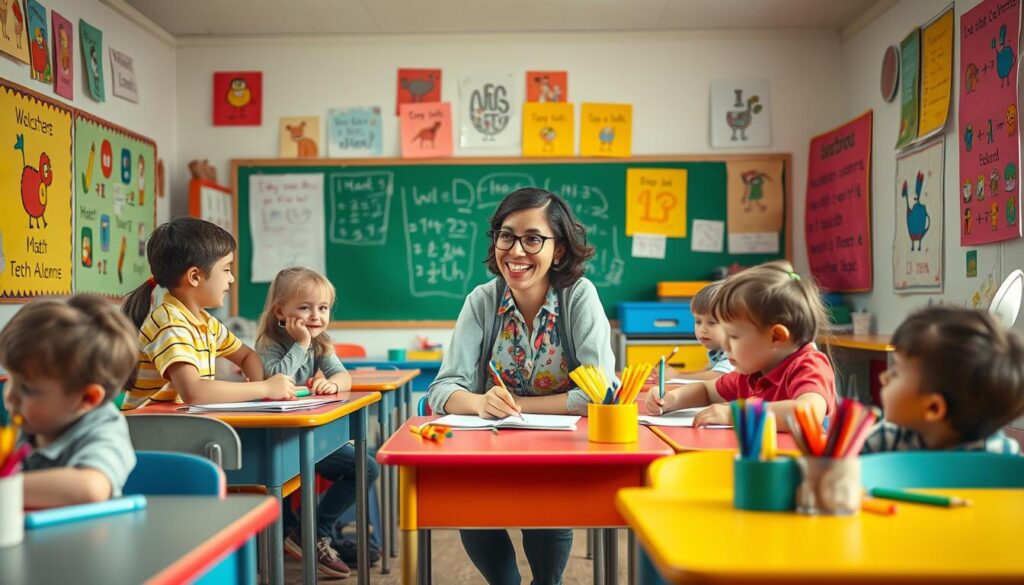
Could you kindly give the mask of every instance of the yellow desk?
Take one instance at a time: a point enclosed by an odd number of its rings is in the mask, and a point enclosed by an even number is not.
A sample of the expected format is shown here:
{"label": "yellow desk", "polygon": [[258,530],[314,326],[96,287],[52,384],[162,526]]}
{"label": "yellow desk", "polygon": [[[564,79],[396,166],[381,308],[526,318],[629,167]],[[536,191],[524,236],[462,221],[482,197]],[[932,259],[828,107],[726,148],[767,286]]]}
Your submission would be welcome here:
{"label": "yellow desk", "polygon": [[897,515],[883,516],[867,513],[845,517],[812,517],[790,513],[746,512],[733,509],[730,494],[719,499],[689,500],[644,487],[619,490],[616,505],[663,576],[670,583],[867,582],[963,583],[1024,582],[1024,559],[1019,542],[1024,514],[1024,490],[986,489],[921,490],[930,493],[954,494],[972,499],[974,506],[952,509],[900,503]]}
{"label": "yellow desk", "polygon": [[822,336],[817,339],[817,343],[823,350],[827,347],[830,351],[831,357],[836,373],[837,390],[841,396],[854,398],[865,403],[877,402],[870,389],[873,377],[870,364],[871,360],[884,360],[887,367],[891,367],[895,348],[890,342],[890,334],[855,335],[842,333]]}

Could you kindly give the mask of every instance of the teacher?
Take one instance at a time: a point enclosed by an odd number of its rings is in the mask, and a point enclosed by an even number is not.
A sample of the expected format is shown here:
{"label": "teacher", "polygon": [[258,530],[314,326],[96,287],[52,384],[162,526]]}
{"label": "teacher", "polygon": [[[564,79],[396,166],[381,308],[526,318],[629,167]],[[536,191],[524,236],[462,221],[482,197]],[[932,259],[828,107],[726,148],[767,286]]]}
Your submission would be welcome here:
{"label": "teacher", "polygon": [[[522,413],[586,414],[588,399],[571,381],[568,373],[583,363],[602,367],[608,379],[613,379],[615,363],[610,341],[610,327],[594,285],[583,276],[585,264],[594,254],[594,248],[586,243],[586,230],[563,199],[547,190],[526,187],[509,194],[500,204],[490,221],[490,244],[485,264],[497,278],[475,288],[468,296],[458,318],[448,352],[428,393],[428,401],[435,414],[471,414],[495,419]],[[461,530],[461,539],[469,557],[490,585],[518,585],[521,580],[510,538],[506,530]],[[560,585],[572,544],[572,529],[523,530],[523,543],[535,585]],[[488,361],[495,361],[507,391],[488,375]]]}

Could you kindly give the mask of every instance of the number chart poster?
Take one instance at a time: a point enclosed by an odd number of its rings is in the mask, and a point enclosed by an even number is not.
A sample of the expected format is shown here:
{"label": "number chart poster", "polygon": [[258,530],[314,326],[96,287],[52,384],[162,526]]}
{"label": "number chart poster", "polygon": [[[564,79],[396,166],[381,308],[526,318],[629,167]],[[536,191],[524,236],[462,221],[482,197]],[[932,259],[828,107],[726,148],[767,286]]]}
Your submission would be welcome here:
{"label": "number chart poster", "polygon": [[960,242],[962,246],[983,244],[1021,237],[1018,170],[1020,154],[1018,126],[1017,69],[1017,46],[1020,30],[1021,7],[1019,0],[988,0],[962,15],[960,22],[960,50],[959,129],[958,133],[960,210],[959,215]]}
{"label": "number chart poster", "polygon": [[75,121],[76,219],[75,289],[80,292],[89,292],[113,296],[123,296],[139,286],[150,274],[146,251],[146,242],[155,225],[155,178],[156,146],[150,140],[92,118],[79,114]]}
{"label": "number chart poster", "polygon": [[70,110],[18,86],[0,81],[0,167],[0,182],[6,195],[0,204],[0,299],[14,299],[40,295],[62,295],[71,293],[72,277],[72,157],[72,114]]}
{"label": "number chart poster", "polygon": [[812,273],[823,288],[835,292],[868,291],[872,286],[872,272],[870,210],[870,172],[872,129],[872,111],[838,128],[813,138],[810,146],[805,218],[806,241],[809,265]]}

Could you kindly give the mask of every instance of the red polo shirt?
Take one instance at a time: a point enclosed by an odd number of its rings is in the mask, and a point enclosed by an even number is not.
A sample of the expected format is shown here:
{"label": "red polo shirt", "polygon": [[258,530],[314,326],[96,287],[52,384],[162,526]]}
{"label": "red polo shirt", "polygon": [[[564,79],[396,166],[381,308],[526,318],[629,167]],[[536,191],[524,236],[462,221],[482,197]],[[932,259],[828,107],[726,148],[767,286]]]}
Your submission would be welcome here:
{"label": "red polo shirt", "polygon": [[835,412],[836,394],[834,372],[826,355],[816,349],[810,344],[805,344],[766,374],[756,373],[752,374],[730,373],[718,378],[714,387],[719,395],[727,401],[743,398],[757,397],[767,401],[776,401],[796,399],[800,395],[811,393],[819,394],[826,400],[828,416]]}

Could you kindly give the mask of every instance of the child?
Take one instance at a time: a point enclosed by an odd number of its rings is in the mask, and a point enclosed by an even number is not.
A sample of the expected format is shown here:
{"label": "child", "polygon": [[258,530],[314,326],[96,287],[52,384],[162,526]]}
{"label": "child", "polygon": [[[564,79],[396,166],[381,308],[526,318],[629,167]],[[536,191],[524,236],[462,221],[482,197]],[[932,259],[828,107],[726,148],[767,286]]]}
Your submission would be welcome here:
{"label": "child", "polygon": [[722,348],[722,327],[712,313],[713,298],[715,293],[720,286],[722,282],[714,282],[704,287],[691,299],[690,308],[694,317],[695,329],[695,335],[707,351],[709,362],[706,368],[700,371],[681,373],[666,365],[666,379],[681,377],[692,380],[714,380],[735,370]]}
{"label": "child", "polygon": [[960,449],[1012,454],[1020,453],[1019,445],[999,430],[1024,411],[1024,342],[1016,332],[1003,330],[988,313],[946,306],[935,306],[915,312],[897,328],[891,340],[895,348],[893,366],[881,376],[881,398],[886,420],[874,428],[862,448],[862,454],[883,451]]}
{"label": "child", "polygon": [[[196,404],[294,398],[293,384],[286,376],[280,375],[264,380],[263,366],[257,354],[245,345],[204,309],[223,306],[224,297],[234,279],[231,271],[235,247],[235,239],[218,225],[195,218],[182,216],[154,229],[147,244],[147,256],[154,275],[129,295],[122,309],[140,330],[139,341],[141,347],[137,380],[129,388],[122,408],[128,410],[140,407],[151,401],[172,401],[181,399]],[[215,380],[215,363],[218,356],[224,357],[238,366],[249,381],[244,383]],[[169,291],[161,304],[150,310],[152,292],[158,284]]]}
{"label": "child", "polygon": [[717,379],[691,384],[666,392],[664,400],[649,391],[646,405],[650,412],[675,410],[710,405],[695,416],[694,425],[733,424],[728,402],[738,398],[758,397],[771,402],[769,407],[781,422],[799,404],[806,404],[820,420],[835,409],[835,390],[834,373],[827,357],[814,347],[815,336],[827,325],[827,317],[816,285],[809,279],[801,278],[787,261],[775,261],[748,269],[727,279],[715,294],[712,313],[721,322],[725,333],[724,348],[736,370]]}
{"label": "child", "polygon": [[[322,275],[308,268],[294,267],[280,271],[270,286],[264,311],[260,319],[257,346],[267,375],[286,375],[299,385],[309,384],[315,394],[332,394],[351,390],[351,377],[335,355],[333,345],[326,331],[335,297],[335,290],[331,282]],[[336,547],[330,538],[334,524],[356,501],[355,461],[356,453],[353,443],[348,443],[315,465],[317,473],[333,482],[322,498],[317,508],[317,557],[319,570],[329,576],[346,577],[357,560],[356,543],[343,539]],[[301,558],[302,551],[299,541],[299,521],[289,504],[284,505],[285,549],[292,557]],[[375,482],[379,474],[378,466],[371,456],[367,458],[367,483]],[[370,546],[371,563],[379,559],[379,551]]]}
{"label": "child", "polygon": [[28,508],[42,508],[94,502],[120,496],[124,484],[136,461],[125,420],[111,401],[123,388],[134,371],[138,349],[135,330],[108,300],[93,295],[77,295],[65,300],[49,299],[35,301],[20,310],[0,333],[0,364],[10,372],[10,378],[4,389],[4,400],[9,413],[22,418],[24,437],[35,449],[24,461],[24,505]]}

